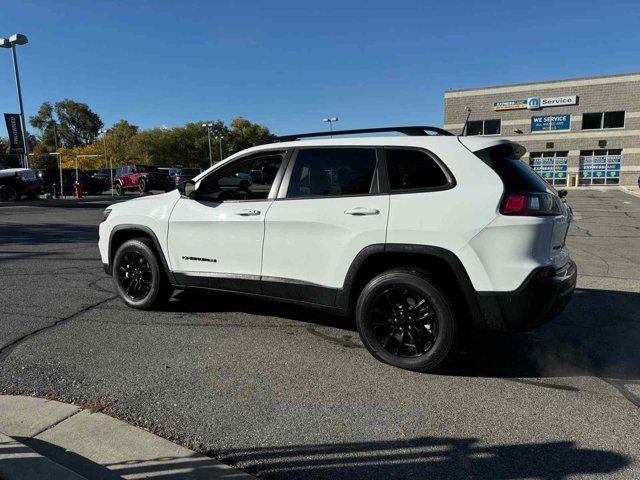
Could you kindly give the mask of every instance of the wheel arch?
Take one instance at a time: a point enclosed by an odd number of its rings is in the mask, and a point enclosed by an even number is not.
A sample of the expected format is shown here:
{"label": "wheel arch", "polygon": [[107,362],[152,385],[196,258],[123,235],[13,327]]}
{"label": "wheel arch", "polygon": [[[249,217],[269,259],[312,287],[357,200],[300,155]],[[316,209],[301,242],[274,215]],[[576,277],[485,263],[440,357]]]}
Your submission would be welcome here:
{"label": "wheel arch", "polygon": [[149,227],[142,225],[132,225],[125,224],[115,226],[111,231],[109,238],[108,251],[108,264],[106,268],[108,275],[112,274],[113,259],[116,252],[121,245],[127,241],[136,238],[145,238],[149,239],[153,242],[154,248],[160,260],[166,275],[172,285],[175,285],[175,279],[169,267],[158,239],[154,231]]}
{"label": "wheel arch", "polygon": [[336,298],[336,307],[353,311],[354,306],[360,292],[369,281],[378,274],[390,269],[400,267],[409,267],[427,271],[433,275],[447,292],[453,296],[454,300],[460,298],[463,302],[454,302],[457,308],[461,309],[462,318],[470,318],[475,326],[483,328],[484,320],[480,310],[476,291],[462,263],[454,253],[444,248],[425,245],[403,244],[379,244],[369,246],[359,252],[348,270],[343,286],[339,291]]}

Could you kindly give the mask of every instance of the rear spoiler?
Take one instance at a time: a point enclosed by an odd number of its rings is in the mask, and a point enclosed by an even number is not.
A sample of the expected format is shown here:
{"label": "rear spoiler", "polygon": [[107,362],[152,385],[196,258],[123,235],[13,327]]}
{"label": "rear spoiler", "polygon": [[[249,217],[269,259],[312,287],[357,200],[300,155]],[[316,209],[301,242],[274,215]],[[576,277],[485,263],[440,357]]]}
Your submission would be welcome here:
{"label": "rear spoiler", "polygon": [[510,150],[509,156],[513,158],[521,158],[526,152],[526,148],[518,143],[504,139],[490,138],[479,136],[466,136],[460,137],[459,135],[458,139],[462,145],[470,151],[474,153],[494,147],[501,146]]}

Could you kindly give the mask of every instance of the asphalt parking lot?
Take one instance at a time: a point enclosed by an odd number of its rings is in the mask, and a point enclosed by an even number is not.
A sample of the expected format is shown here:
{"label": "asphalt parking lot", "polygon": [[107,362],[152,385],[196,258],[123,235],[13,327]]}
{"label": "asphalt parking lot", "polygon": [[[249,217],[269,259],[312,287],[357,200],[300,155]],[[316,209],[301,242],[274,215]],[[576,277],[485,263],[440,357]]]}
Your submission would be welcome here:
{"label": "asphalt parking lot", "polygon": [[100,402],[122,417],[256,474],[275,479],[328,478],[458,478],[491,479],[640,478],[640,198],[617,190],[573,190],[568,197],[576,216],[567,241],[580,270],[579,287],[566,311],[553,322],[533,332],[504,336],[483,336],[438,374],[416,374],[380,364],[364,350],[353,327],[343,319],[312,310],[214,293],[178,293],[165,312],[141,312],[126,308],[118,299],[100,264],[97,248],[97,228],[106,200],[0,203],[0,392],[52,397],[77,403]]}

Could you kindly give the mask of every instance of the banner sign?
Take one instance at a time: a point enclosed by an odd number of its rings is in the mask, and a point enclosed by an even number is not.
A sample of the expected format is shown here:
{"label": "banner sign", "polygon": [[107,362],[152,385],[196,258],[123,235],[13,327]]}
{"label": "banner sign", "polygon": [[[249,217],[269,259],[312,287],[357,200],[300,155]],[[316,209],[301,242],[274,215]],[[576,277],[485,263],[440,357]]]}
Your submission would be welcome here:
{"label": "banner sign", "polygon": [[24,154],[24,149],[23,134],[21,126],[20,115],[18,114],[5,113],[4,115],[10,144],[10,154]]}
{"label": "banner sign", "polygon": [[493,110],[496,111],[506,110],[527,109],[527,100],[508,100],[506,101],[493,102]]}
{"label": "banner sign", "polygon": [[540,132],[564,130],[570,130],[570,114],[563,114],[561,115],[533,116],[531,119],[531,132]]}

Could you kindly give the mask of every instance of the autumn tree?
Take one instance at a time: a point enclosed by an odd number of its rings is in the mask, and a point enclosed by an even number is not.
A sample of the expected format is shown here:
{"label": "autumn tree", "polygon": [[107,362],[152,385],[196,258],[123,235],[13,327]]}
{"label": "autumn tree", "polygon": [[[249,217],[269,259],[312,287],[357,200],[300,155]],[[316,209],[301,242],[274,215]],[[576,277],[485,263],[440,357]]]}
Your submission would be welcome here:
{"label": "autumn tree", "polygon": [[54,123],[55,125],[59,145],[68,148],[83,146],[94,143],[103,124],[98,115],[90,109],[87,104],[76,102],[70,99],[65,99],[52,106],[50,102],[43,102],[37,114],[29,118],[29,124],[40,131],[40,142],[50,148],[54,148],[55,143],[54,134]]}

